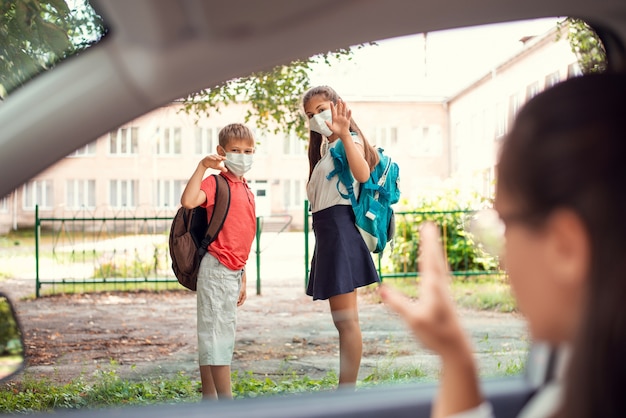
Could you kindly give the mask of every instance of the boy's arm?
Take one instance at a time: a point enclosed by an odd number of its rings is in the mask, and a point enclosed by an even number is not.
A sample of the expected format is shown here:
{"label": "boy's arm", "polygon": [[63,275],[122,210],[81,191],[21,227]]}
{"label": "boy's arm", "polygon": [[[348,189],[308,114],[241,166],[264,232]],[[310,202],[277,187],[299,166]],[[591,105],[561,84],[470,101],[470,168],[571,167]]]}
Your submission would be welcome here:
{"label": "boy's arm", "polygon": [[186,208],[191,209],[201,205],[206,201],[206,194],[202,191],[201,186],[205,173],[208,168],[212,168],[222,171],[226,171],[226,169],[221,162],[226,158],[217,154],[213,154],[206,157],[201,160],[189,180],[181,196],[181,205]]}
{"label": "boy's arm", "polygon": [[241,285],[241,287],[237,303],[237,306],[242,306],[245,301],[247,297],[246,287],[247,281],[246,272],[245,268],[244,268],[242,276]]}

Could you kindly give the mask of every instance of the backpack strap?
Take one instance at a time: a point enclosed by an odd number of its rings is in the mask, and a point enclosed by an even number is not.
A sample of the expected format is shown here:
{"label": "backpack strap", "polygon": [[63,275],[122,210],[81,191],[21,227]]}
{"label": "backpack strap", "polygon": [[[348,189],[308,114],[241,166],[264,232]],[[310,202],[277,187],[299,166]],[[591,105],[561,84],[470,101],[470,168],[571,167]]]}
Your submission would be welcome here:
{"label": "backpack strap", "polygon": [[215,202],[213,212],[209,221],[205,237],[202,241],[198,251],[200,258],[204,256],[207,251],[208,246],[216,239],[218,234],[221,230],[225,221],[230,205],[230,188],[227,179],[218,174],[211,175],[215,178]]}
{"label": "backpack strap", "polygon": [[[379,194],[382,192],[384,198],[389,199],[389,195],[388,191],[384,187],[385,183],[387,179],[391,165],[391,158],[387,157],[387,162],[384,169],[383,173],[377,183],[377,190],[375,194],[375,199],[379,199]],[[382,148],[379,148],[379,155],[382,160]]]}
{"label": "backpack strap", "polygon": [[[353,206],[357,206],[357,201],[354,192],[353,184],[354,180],[347,162],[347,158],[345,154],[345,150],[341,142],[329,150],[334,162],[334,169],[325,177],[329,180],[335,175],[337,175],[338,179],[336,187],[342,198],[350,200]],[[346,189],[347,194],[342,193],[339,187],[340,181]]]}

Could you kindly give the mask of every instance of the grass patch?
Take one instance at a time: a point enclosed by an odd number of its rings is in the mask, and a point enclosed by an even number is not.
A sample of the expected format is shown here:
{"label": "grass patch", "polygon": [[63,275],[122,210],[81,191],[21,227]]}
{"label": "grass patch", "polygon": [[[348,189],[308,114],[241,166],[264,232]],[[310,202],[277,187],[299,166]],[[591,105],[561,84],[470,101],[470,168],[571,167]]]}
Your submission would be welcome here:
{"label": "grass patch", "polygon": [[451,287],[453,296],[456,301],[457,305],[465,308],[477,310],[484,310],[508,313],[516,311],[516,302],[510,291],[509,285],[499,280],[483,280],[473,281],[455,281]]}
{"label": "grass patch", "polygon": [[[201,398],[200,382],[183,373],[179,373],[176,377],[132,380],[120,377],[114,367],[109,371],[100,370],[95,373],[92,379],[77,379],[65,384],[57,384],[46,379],[37,379],[27,376],[20,382],[9,382],[0,387],[0,413],[19,413],[52,412],[56,410],[75,409],[95,409],[112,407],[160,404],[171,404],[199,402]],[[263,396],[293,394],[329,390],[333,390],[337,384],[337,377],[333,372],[318,380],[292,373],[277,376],[273,379],[268,377],[256,377],[250,372],[242,374],[235,372],[231,375],[234,398],[251,398]]]}
{"label": "grass patch", "polygon": [[[466,278],[454,277],[451,284],[450,288],[452,295],[456,302],[457,306],[469,309],[507,313],[515,312],[517,308],[515,300],[510,291],[510,287],[507,282],[496,276],[486,276],[477,278]],[[385,283],[399,290],[409,297],[415,299],[419,298],[419,279],[413,278],[396,278],[394,279],[386,279]],[[375,291],[376,286],[369,286],[362,289],[361,293],[366,295],[375,301],[381,302],[380,298]]]}

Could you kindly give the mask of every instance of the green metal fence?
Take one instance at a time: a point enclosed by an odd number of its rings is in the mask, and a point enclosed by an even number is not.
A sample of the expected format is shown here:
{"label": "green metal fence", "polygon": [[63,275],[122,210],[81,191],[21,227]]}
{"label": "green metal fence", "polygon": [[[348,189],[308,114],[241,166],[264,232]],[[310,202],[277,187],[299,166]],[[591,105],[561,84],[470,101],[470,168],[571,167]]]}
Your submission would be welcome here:
{"label": "green metal fence", "polygon": [[[396,232],[394,239],[381,254],[373,254],[381,280],[392,278],[417,277],[417,256],[419,249],[419,225],[425,221],[433,221],[440,226],[445,253],[453,276],[462,277],[504,275],[496,258],[484,253],[474,242],[466,227],[474,210],[453,210],[451,211],[415,211],[395,212]],[[310,264],[309,234],[312,228],[312,218],[309,212],[308,201],[304,204],[305,286],[308,279]]]}
{"label": "green metal fence", "polygon": [[[83,213],[67,217],[39,217],[39,207],[35,207],[35,261],[36,297],[40,297],[43,286],[48,294],[97,290],[125,290],[149,287],[157,291],[176,287],[177,280],[172,271],[168,238],[173,215],[159,216],[108,216],[101,217],[87,216]],[[261,295],[261,236],[264,228],[280,233],[291,223],[291,217],[279,215],[272,219],[257,218],[257,229],[255,250],[256,262],[256,292]]]}

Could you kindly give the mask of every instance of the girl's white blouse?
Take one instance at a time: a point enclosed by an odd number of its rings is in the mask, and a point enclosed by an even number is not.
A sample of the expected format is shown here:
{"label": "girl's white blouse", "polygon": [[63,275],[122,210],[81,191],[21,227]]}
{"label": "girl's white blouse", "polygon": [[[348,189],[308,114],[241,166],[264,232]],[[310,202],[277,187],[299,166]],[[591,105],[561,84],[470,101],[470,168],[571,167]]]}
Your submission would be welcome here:
{"label": "girl's white blouse", "polygon": [[[350,200],[342,197],[339,192],[347,195],[347,191],[336,175],[329,179],[325,178],[329,173],[334,170],[334,163],[330,151],[341,139],[328,143],[325,137],[322,146],[322,156],[320,160],[314,168],[310,179],[307,185],[307,194],[312,213],[337,205],[351,205]],[[356,180],[353,184],[355,195],[358,199],[359,184]],[[357,135],[353,133],[352,137],[355,143],[362,144],[361,140]]]}

